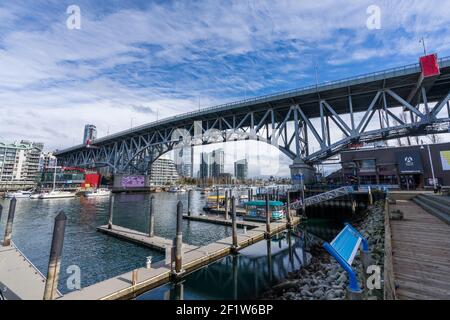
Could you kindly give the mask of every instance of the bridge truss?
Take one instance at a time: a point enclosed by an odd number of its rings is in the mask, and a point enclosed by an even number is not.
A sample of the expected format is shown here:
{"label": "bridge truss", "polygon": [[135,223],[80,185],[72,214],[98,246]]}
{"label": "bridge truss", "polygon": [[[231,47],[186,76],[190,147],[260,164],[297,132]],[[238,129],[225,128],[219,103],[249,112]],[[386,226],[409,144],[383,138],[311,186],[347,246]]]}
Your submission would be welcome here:
{"label": "bridge truss", "polygon": [[[378,73],[277,94],[201,110],[152,123],[95,140],[89,145],[76,146],[56,153],[59,163],[68,166],[93,167],[110,166],[115,173],[146,173],[154,161],[166,152],[179,148],[231,141],[255,140],[271,144],[292,160],[301,159],[308,164],[319,163],[356,143],[380,141],[411,136],[419,136],[449,132],[450,120],[450,58],[440,60],[441,71],[440,75],[428,78],[423,78],[419,65],[413,65]],[[313,140],[319,147],[315,151],[309,147]],[[401,117],[398,110],[407,115]]]}

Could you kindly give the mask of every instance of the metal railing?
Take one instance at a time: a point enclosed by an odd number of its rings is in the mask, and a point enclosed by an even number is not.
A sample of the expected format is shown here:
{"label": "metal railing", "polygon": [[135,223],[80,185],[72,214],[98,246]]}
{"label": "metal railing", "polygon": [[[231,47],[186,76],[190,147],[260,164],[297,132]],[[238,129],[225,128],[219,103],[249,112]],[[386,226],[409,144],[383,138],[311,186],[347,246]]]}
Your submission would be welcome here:
{"label": "metal railing", "polygon": [[[305,207],[309,206],[330,200],[353,193],[353,187],[351,186],[345,186],[347,187],[343,187],[333,190],[316,195],[309,197],[304,199],[305,203]],[[302,208],[302,201],[300,200],[295,202],[290,205],[291,209],[293,209],[297,210]]]}

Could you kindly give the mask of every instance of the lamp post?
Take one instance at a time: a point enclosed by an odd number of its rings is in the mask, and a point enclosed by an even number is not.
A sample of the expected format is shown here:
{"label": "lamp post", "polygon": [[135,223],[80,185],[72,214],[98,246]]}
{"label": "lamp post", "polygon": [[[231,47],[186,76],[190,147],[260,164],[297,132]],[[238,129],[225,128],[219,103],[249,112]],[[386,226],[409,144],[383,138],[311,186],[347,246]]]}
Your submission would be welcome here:
{"label": "lamp post", "polygon": [[[432,176],[433,182],[434,191],[435,190],[437,190],[437,184],[434,171],[434,167],[433,163],[430,149],[430,145],[428,143],[427,148],[428,153],[431,169]],[[424,148],[423,141],[421,141],[422,146],[421,147],[422,150]]]}

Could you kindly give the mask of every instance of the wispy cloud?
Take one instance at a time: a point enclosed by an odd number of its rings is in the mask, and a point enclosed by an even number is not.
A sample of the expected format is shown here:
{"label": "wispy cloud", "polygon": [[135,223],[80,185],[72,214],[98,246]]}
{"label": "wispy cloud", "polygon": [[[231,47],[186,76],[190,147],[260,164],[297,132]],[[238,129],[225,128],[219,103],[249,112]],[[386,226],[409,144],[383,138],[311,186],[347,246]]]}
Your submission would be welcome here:
{"label": "wispy cloud", "polygon": [[[101,135],[128,128],[132,117],[137,125],[190,110],[205,106],[312,84],[315,80],[314,65],[318,64],[320,81],[335,79],[417,61],[422,49],[418,42],[420,37],[425,36],[430,51],[436,51],[442,56],[450,54],[450,0],[422,1],[418,0],[376,1],[382,11],[382,30],[366,29],[367,7],[374,3],[368,0],[278,1],[251,0],[247,1],[136,1],[119,2],[75,1],[81,9],[82,30],[70,30],[66,28],[66,6],[75,3],[65,1],[33,2],[17,1],[0,4],[0,136],[4,140],[17,140],[25,136],[39,138],[51,149],[64,147],[80,140],[84,123],[97,123]],[[34,125],[32,134],[23,129],[29,122]]]}

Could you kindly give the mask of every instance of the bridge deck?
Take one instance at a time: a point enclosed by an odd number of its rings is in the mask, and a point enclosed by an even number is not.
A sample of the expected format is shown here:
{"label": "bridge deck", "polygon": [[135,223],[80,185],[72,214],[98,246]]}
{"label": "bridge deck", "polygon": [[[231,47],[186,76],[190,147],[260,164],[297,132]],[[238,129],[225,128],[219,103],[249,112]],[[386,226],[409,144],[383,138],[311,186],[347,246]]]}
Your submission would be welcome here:
{"label": "bridge deck", "polygon": [[[151,269],[141,268],[138,269],[137,285],[132,286],[132,271],[126,273],[67,294],[59,298],[66,300],[104,300],[123,299],[130,298],[164,283],[170,281],[171,273],[170,265],[167,265],[164,261],[160,261],[152,265]],[[183,268],[186,272],[190,272],[219,259],[231,253],[232,237],[228,237],[204,246],[195,246],[183,244]],[[146,234],[122,227],[114,226],[112,230],[108,230],[106,226],[101,226],[98,230],[120,238],[154,248],[163,248],[163,246],[172,244],[171,240],[158,237],[150,238]],[[258,226],[244,234],[238,233],[238,244],[242,249],[265,238],[265,224],[261,223],[251,223]],[[275,234],[286,229],[286,220],[271,223],[271,234]],[[300,218],[294,216],[293,223],[295,224],[299,223]],[[216,220],[221,218],[215,218],[213,223],[217,223]]]}
{"label": "bridge deck", "polygon": [[27,260],[27,259],[13,243],[11,246],[4,247],[0,245],[0,289],[7,288],[3,293],[7,300],[42,300],[45,286],[45,278],[33,264]]}
{"label": "bridge deck", "polygon": [[395,281],[399,286],[396,292],[398,299],[421,299],[425,300],[436,299],[450,300],[450,226],[428,213],[411,201],[405,200],[397,200],[397,205],[391,205],[391,210],[401,210],[404,215],[404,219],[399,221],[391,221],[392,237],[393,263],[395,277]]}

